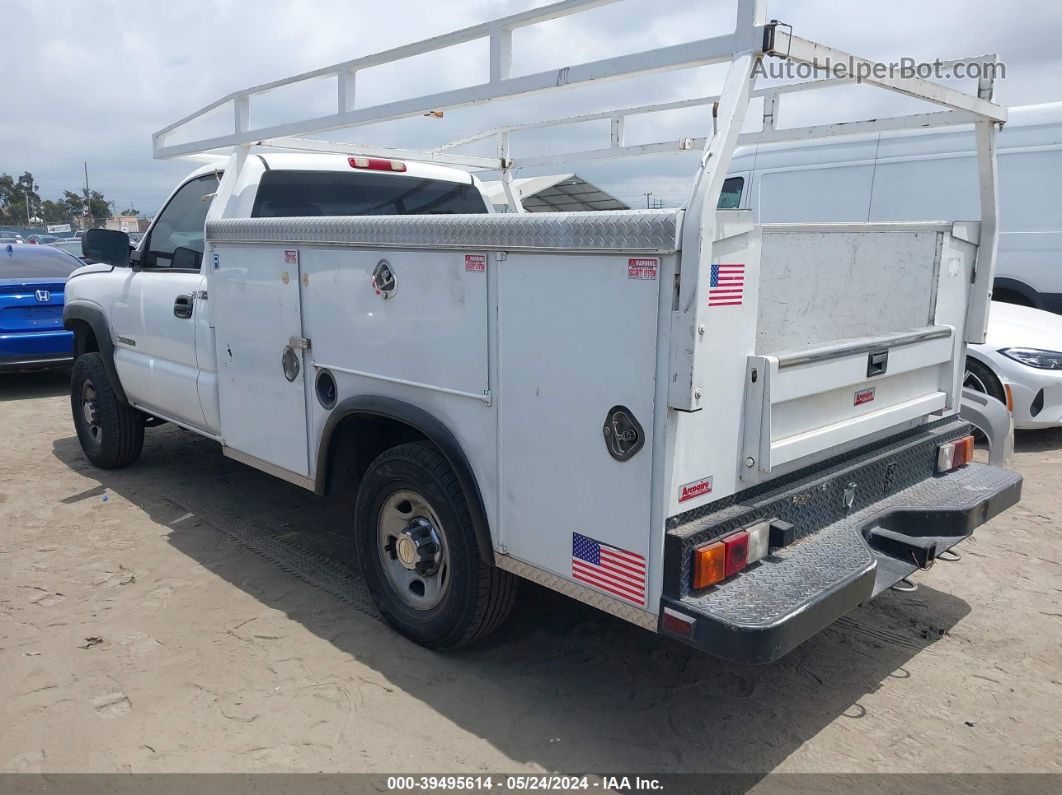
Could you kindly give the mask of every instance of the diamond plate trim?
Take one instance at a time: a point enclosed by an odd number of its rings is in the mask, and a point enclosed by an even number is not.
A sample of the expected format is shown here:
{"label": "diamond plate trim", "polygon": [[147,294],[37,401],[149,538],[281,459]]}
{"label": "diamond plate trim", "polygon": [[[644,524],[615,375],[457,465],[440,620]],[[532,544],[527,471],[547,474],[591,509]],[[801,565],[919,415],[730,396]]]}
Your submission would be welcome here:
{"label": "diamond plate trim", "polygon": [[[693,548],[761,519],[780,518],[795,525],[800,538],[814,535],[868,507],[882,510],[893,505],[897,495],[922,482],[935,482],[936,450],[938,445],[969,433],[971,426],[965,421],[947,418],[895,439],[743,491],[669,520],[665,543],[664,593],[671,596],[684,597],[688,592],[692,576],[690,571]],[[851,511],[844,509],[843,492],[851,482],[857,484]],[[676,526],[676,519],[685,520]]]}
{"label": "diamond plate trim", "polygon": [[663,210],[426,216],[313,217],[287,218],[235,218],[210,221],[207,225],[208,242],[299,243],[318,245],[357,245],[371,247],[416,248],[493,249],[510,251],[524,249],[570,251],[618,251],[672,253],[679,249],[681,210]]}
{"label": "diamond plate trim", "polygon": [[938,478],[930,478],[867,507],[791,546],[773,552],[756,566],[701,595],[684,595],[681,601],[684,605],[722,621],[747,627],[759,627],[772,625],[835,584],[855,578],[875,565],[874,558],[862,535],[862,528],[882,512],[891,508],[936,508],[969,509],[989,495],[997,493],[1012,485],[1019,476],[1012,471],[981,464],[970,464],[965,468]]}
{"label": "diamond plate trim", "polygon": [[570,597],[641,627],[656,632],[658,620],[656,615],[613,598],[592,588],[581,585],[506,555],[495,553],[495,562],[498,567],[550,589]]}

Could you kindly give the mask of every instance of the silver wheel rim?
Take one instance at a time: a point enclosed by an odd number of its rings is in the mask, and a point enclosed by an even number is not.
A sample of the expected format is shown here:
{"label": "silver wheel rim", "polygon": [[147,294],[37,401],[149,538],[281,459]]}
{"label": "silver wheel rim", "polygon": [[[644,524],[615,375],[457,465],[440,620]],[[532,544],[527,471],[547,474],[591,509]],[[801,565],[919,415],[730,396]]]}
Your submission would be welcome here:
{"label": "silver wheel rim", "polygon": [[[392,493],[384,502],[378,516],[378,539],[377,550],[383,571],[390,587],[402,602],[414,609],[425,611],[436,607],[445,597],[450,585],[450,555],[444,530],[436,512],[424,497],[415,491],[404,489]],[[430,556],[423,551],[431,548],[429,544],[416,545],[412,540],[412,533],[422,538],[429,535],[438,549]],[[415,547],[418,553],[410,555]]]}
{"label": "silver wheel rim", "polygon": [[81,394],[81,405],[82,415],[87,431],[94,442],[99,443],[102,436],[102,428],[99,423],[97,407],[97,394],[93,384],[89,379],[82,383]]}
{"label": "silver wheel rim", "polygon": [[964,377],[963,386],[973,389],[978,392],[985,394],[989,394],[988,390],[983,380],[970,370],[968,368],[965,372]]}

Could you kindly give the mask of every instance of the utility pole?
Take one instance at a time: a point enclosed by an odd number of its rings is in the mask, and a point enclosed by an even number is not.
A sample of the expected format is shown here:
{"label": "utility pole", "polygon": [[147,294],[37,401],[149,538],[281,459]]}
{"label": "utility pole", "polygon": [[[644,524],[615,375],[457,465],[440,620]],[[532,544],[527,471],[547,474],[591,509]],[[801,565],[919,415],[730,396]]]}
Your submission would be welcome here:
{"label": "utility pole", "polygon": [[652,192],[646,192],[642,195],[644,195],[646,199],[646,208],[649,209],[650,207],[650,197],[653,195]]}
{"label": "utility pole", "polygon": [[87,166],[87,160],[84,163],[85,184],[84,193],[84,206],[83,210],[84,222],[84,229],[89,229],[90,217],[91,216],[89,203],[90,199],[90,195]]}

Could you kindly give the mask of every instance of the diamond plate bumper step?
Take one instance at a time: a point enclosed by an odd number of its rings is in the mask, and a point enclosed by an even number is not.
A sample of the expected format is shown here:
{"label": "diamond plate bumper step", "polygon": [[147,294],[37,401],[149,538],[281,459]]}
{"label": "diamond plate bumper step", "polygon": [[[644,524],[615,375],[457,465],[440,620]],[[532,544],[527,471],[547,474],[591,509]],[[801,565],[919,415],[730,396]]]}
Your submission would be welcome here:
{"label": "diamond plate bumper step", "polygon": [[[700,593],[684,588],[682,595],[664,596],[663,606],[695,620],[690,636],[679,639],[724,658],[761,664],[777,659],[861,603],[867,601],[919,569],[930,567],[937,555],[970,536],[976,527],[1020,500],[1022,476],[1010,470],[982,464],[972,464],[946,475],[932,476],[852,512],[784,548],[774,550],[766,558],[732,578]],[[812,488],[826,490],[820,482],[813,486],[803,483],[769,500],[772,506],[782,500],[797,501]],[[859,472],[840,472],[840,479],[857,478],[869,464],[863,462]],[[728,512],[728,525],[733,519],[733,510]],[[748,512],[759,514],[763,511],[750,508]]]}

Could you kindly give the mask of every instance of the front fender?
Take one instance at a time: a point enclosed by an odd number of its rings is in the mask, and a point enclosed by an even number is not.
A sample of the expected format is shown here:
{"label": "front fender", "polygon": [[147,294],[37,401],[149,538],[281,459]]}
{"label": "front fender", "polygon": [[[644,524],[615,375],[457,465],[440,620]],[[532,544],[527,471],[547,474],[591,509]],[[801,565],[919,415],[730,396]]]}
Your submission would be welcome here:
{"label": "front fender", "polygon": [[[91,329],[105,368],[116,395],[122,403],[128,405],[128,401],[118,375],[114,360],[114,342],[106,316],[101,308],[97,304],[81,301],[73,301],[65,304],[63,314],[63,327],[76,333],[80,324],[85,324]],[[78,347],[75,341],[75,356],[78,355]]]}

